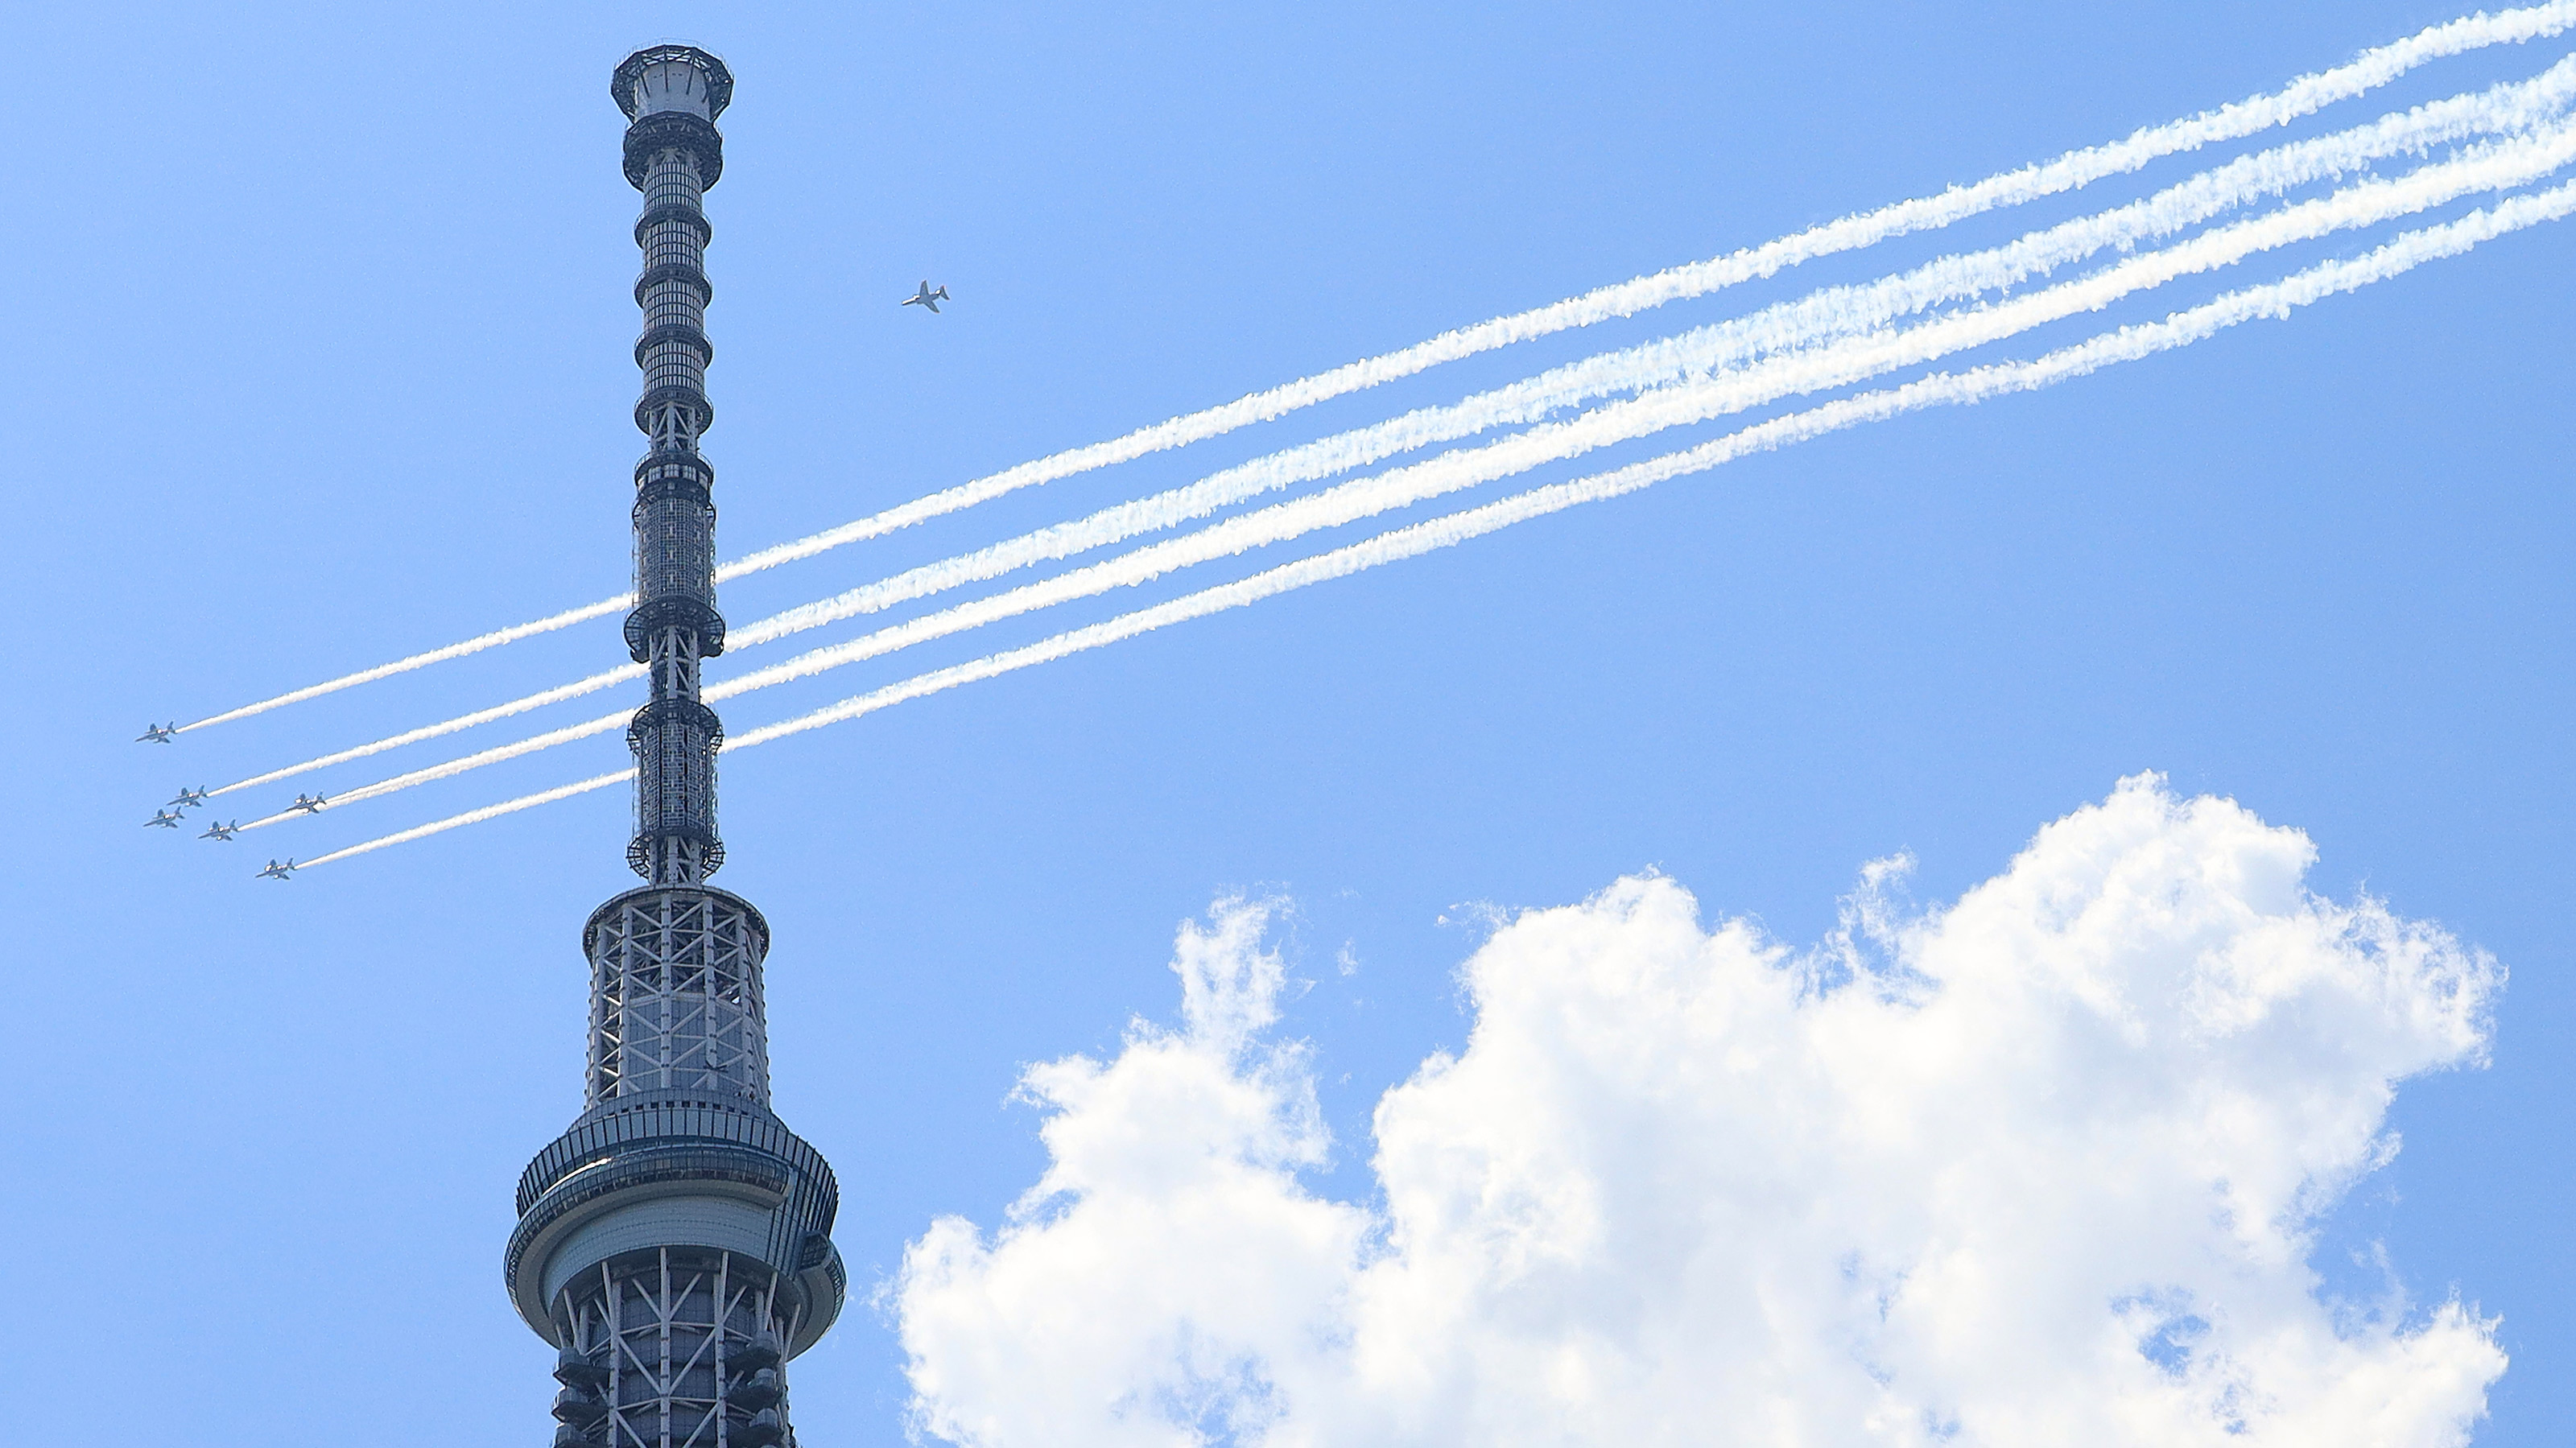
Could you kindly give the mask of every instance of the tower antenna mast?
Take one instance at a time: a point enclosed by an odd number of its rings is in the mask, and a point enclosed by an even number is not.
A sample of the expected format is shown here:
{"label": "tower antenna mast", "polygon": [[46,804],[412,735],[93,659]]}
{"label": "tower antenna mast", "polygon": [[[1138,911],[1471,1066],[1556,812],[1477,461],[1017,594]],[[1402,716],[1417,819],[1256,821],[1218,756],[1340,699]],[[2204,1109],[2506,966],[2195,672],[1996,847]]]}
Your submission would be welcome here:
{"label": "tower antenna mast", "polygon": [[703,379],[713,354],[702,323],[712,293],[701,262],[711,232],[701,201],[722,174],[722,138],[714,123],[730,102],[734,80],[721,60],[692,46],[662,45],[635,52],[616,68],[611,91],[627,118],[623,174],[644,196],[634,235],[643,255],[634,293],[645,322],[634,352],[645,382],[634,416],[650,447],[634,474],[636,604],[623,629],[632,659],[649,666],[650,693],[627,730],[637,762],[637,828],[626,861],[645,882],[598,907],[582,933],[591,979],[584,1112],[522,1174],[504,1275],[520,1316],[558,1352],[555,1448],[793,1448],[784,1366],[829,1329],[843,1306],[847,1276],[830,1236],[838,1190],[829,1165],[771,1112],[762,973],[770,938],[766,920],[744,899],[706,884],[725,859],[714,808],[721,723],[700,698],[700,666],[725,644],[714,588],[714,473],[698,446],[713,417]]}

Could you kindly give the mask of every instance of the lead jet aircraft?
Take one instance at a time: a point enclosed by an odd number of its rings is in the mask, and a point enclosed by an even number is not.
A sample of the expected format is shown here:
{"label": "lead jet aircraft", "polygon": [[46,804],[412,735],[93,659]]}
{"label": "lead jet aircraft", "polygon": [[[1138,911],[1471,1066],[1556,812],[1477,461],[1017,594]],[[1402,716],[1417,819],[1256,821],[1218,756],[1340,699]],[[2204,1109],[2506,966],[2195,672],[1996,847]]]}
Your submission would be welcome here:
{"label": "lead jet aircraft", "polygon": [[206,802],[211,792],[205,787],[199,787],[193,790],[183,787],[178,796],[171,801],[167,802],[168,806],[183,809]]}
{"label": "lead jet aircraft", "polygon": [[169,724],[147,724],[147,734],[138,737],[134,742],[150,742],[171,743],[179,727],[174,720]]}
{"label": "lead jet aircraft", "polygon": [[181,815],[165,810],[156,810],[155,815],[144,823],[145,827],[158,827],[178,828],[182,819]]}
{"label": "lead jet aircraft", "polygon": [[282,864],[273,857],[264,869],[258,872],[256,878],[270,878],[280,880],[286,880],[297,866],[291,857]]}
{"label": "lead jet aircraft", "polygon": [[237,820],[229,824],[210,821],[209,829],[197,837],[202,839],[233,840],[241,825]]}
{"label": "lead jet aircraft", "polygon": [[934,314],[939,312],[938,301],[951,299],[948,291],[944,285],[934,291],[924,279],[915,295],[904,300],[900,305],[921,305]]}
{"label": "lead jet aircraft", "polygon": [[299,793],[289,807],[290,811],[298,811],[310,814],[316,813],[328,803],[327,798],[321,794],[307,795]]}

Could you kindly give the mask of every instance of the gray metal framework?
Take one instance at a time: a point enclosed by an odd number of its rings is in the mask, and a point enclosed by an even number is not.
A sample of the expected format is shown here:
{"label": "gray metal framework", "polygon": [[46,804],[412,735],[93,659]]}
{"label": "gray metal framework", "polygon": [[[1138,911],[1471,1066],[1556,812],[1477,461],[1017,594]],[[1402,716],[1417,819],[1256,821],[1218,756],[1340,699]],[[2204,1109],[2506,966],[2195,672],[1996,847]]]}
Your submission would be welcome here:
{"label": "gray metal framework", "polygon": [[644,262],[634,291],[645,325],[633,352],[645,382],[633,416],[650,449],[635,471],[636,604],[623,629],[632,659],[649,666],[649,695],[627,730],[637,765],[637,827],[626,858],[646,883],[601,905],[583,931],[592,982],[583,1114],[523,1172],[504,1274],[518,1312],[557,1351],[556,1448],[794,1448],[784,1366],[830,1328],[846,1299],[846,1273],[830,1238],[838,1188],[828,1163],[771,1113],[762,972],[771,936],[757,909],[706,881],[725,859],[714,810],[721,723],[700,698],[700,665],[725,646],[714,590],[714,472],[697,448],[714,415],[703,382],[714,351],[705,334],[705,190],[721,176],[723,139],[713,124],[730,100],[733,80],[720,60],[690,46],[652,46],[619,65],[611,89],[628,118],[623,171],[645,198],[634,234]]}

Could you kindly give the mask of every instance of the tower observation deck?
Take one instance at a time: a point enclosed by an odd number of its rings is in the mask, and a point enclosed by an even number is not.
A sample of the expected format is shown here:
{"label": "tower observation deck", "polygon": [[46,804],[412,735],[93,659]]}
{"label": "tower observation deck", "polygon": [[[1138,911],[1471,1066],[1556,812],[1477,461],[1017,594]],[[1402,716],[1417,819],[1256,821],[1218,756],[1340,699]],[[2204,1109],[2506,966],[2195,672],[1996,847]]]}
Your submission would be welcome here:
{"label": "tower observation deck", "polygon": [[793,1448],[784,1366],[830,1328],[845,1301],[846,1275],[830,1236],[838,1192],[829,1164],[771,1113],[762,980],[769,926],[749,902],[705,883],[725,859],[714,812],[720,721],[700,699],[700,662],[723,651],[724,622],[714,603],[713,470],[698,450],[708,426],[705,246],[712,235],[701,200],[722,174],[722,139],[714,124],[731,99],[733,78],[719,59],[689,46],[656,46],[631,55],[615,70],[612,93],[628,118],[623,173],[644,196],[634,235],[644,257],[634,293],[645,322],[634,352],[645,382],[634,416],[649,448],[634,474],[636,602],[623,630],[633,660],[649,665],[649,695],[627,730],[637,762],[637,829],[625,857],[644,883],[599,906],[582,932],[591,978],[584,1112],[522,1174],[504,1275],[520,1316],[557,1351],[556,1448]]}

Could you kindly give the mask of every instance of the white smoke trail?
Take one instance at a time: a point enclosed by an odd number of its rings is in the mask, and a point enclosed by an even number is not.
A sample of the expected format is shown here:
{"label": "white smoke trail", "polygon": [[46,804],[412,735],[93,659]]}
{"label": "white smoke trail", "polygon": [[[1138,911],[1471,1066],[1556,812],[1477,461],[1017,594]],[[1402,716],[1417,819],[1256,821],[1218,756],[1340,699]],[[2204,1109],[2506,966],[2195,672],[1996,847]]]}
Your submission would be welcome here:
{"label": "white smoke trail", "polygon": [[[551,731],[473,754],[340,792],[329,797],[324,809],[336,808],[458,775],[474,769],[619,729],[632,719],[631,709]],[[292,809],[242,825],[245,832],[299,817],[306,812]]]}
{"label": "white smoke trail", "polygon": [[2371,162],[2480,134],[2526,129],[2563,113],[2576,93],[2576,56],[2532,80],[2434,102],[2343,132],[2238,159],[2138,202],[2043,230],[1994,249],[1946,258],[1874,283],[1832,288],[1731,321],[1569,364],[1514,384],[1259,458],[1186,485],[781,612],[731,633],[730,645],[745,647],[1092,549],[1211,514],[1250,497],[1508,424],[1530,422],[1592,398],[1641,389],[1875,328],[1942,303],[2014,285],[2094,254],[2167,235],[2259,198],[2343,174]]}
{"label": "white smoke trail", "polygon": [[[1683,335],[1586,359],[1446,407],[1427,409],[1248,462],[1190,484],[790,609],[732,631],[728,643],[737,650],[1199,518],[1253,496],[1508,423],[1530,421],[1593,397],[1642,389],[1866,331],[1935,305],[2002,288],[2095,254],[2172,233],[2246,202],[2465,136],[2520,130],[2561,114],[2576,93],[2576,56],[2533,79],[2419,106],[2351,130],[2238,159],[2138,202],[2067,222],[1982,252],[1944,258],[1875,283],[1838,287]],[[223,794],[434,738],[624,683],[643,674],[632,665],[246,779],[214,791]],[[943,626],[911,626],[806,656],[711,692],[710,699],[799,677],[973,625],[942,614]],[[1131,573],[1074,594],[1043,584],[1023,607],[966,606],[975,623],[1141,579]],[[1235,552],[1278,536],[1229,542],[1220,552]],[[1428,495],[1417,493],[1371,507],[1378,512]],[[1453,486],[1504,475],[1488,470]],[[1188,563],[1220,555],[1198,551]]]}
{"label": "white smoke trail", "polygon": [[1755,367],[1665,388],[1477,448],[1463,449],[1238,517],[1017,589],[958,605],[707,687],[709,702],[801,678],[1023,613],[1151,580],[1173,571],[1351,522],[1668,428],[1704,421],[1789,395],[1837,387],[2002,339],[2193,273],[2231,264],[2252,253],[2417,211],[2464,195],[2520,184],[2576,161],[2576,126],[2427,167],[2399,180],[2363,182],[2331,196],[2213,231],[2167,249],[2130,258],[2095,275],[1911,328],[1781,357]]}
{"label": "white smoke trail", "polygon": [[[2481,209],[2452,222],[2405,233],[2360,258],[2321,263],[2279,281],[2234,292],[2152,324],[2131,325],[2029,361],[1930,376],[1897,388],[1854,396],[1757,424],[1698,447],[1585,478],[1535,489],[1484,506],[1411,526],[1022,647],[928,673],[734,737],[728,753],[818,729],[957,686],[1052,661],[1168,626],[1429,552],[1577,505],[1622,496],[1666,480],[1902,413],[2043,388],[2118,364],[2189,345],[2248,320],[2288,317],[2294,309],[2395,276],[2431,261],[2462,254],[2489,240],[2576,212],[2576,182]],[[443,819],[324,855],[310,865],[340,860],[628,780],[623,770]]]}
{"label": "white smoke trail", "polygon": [[250,777],[210,791],[213,797],[272,782],[462,730],[577,697],[645,676],[647,666],[630,664],[488,708]]}
{"label": "white smoke trail", "polygon": [[1535,517],[1641,490],[1665,479],[1708,470],[1750,453],[1771,451],[1858,425],[1936,406],[1970,404],[2008,393],[2032,391],[2193,343],[2250,320],[2288,317],[2294,309],[2404,273],[2427,262],[2462,254],[2491,239],[2576,212],[2576,182],[2508,200],[2446,224],[2403,234],[2361,258],[2323,263],[2277,282],[2238,291],[2154,323],[2129,326],[2026,362],[1997,364],[1958,374],[1936,374],[1894,389],[1859,395],[1758,424],[1695,448],[1570,482],[1539,488],[1488,505],[1415,525],[1035,643],[915,677],[730,739],[728,753],[871,713],[890,705],[1034,665],[1465,541]]}
{"label": "white smoke trail", "polygon": [[2155,159],[2258,133],[2375,89],[2428,62],[2485,47],[2554,36],[2576,23],[2576,0],[2447,21],[2275,91],[2133,133],[2122,141],[2070,151],[2056,159],[1828,223],[1720,258],[1692,263],[1456,331],[1095,444],[1043,458],[846,525],[760,551],[719,569],[719,580],[765,569],[959,510],[1018,489],[1206,439],[1469,356],[1703,295],[1813,260],[2064,192],[2144,166]]}
{"label": "white smoke trail", "polygon": [[633,603],[632,593],[567,610],[538,620],[498,630],[221,713],[181,726],[179,733],[230,722],[353,687],[559,629],[625,609]]}
{"label": "white smoke trail", "polygon": [[[2260,133],[2389,84],[2422,65],[2488,47],[2556,36],[2576,24],[2576,0],[2545,4],[2449,21],[2269,92],[1967,185],[1846,217],[1729,256],[1692,263],[1463,329],[1095,444],[1052,455],[719,566],[719,582],[777,566],[970,507],[1012,491],[1194,443],[1465,357],[1699,296],[1813,260],[2076,189],[2168,156]],[[625,594],[268,699],[186,725],[181,732],[234,720],[623,610],[633,599]]]}
{"label": "white smoke trail", "polygon": [[[2561,125],[2515,141],[2490,144],[2391,180],[2370,179],[2314,200],[2208,231],[2159,251],[2132,256],[2099,272],[1987,307],[1962,311],[1900,331],[1874,333],[1615,403],[1478,448],[1463,449],[1242,516],[1034,584],[956,606],[707,687],[709,702],[803,678],[1017,614],[1151,580],[1167,572],[1344,524],[1661,430],[1700,422],[1794,394],[1842,386],[2015,335],[2188,275],[2229,265],[2257,252],[2416,212],[2469,194],[2521,184],[2576,161],[2576,125]],[[629,718],[623,711],[361,786],[333,797],[333,807],[380,796],[610,731]]]}
{"label": "white smoke trail", "polygon": [[297,869],[307,869],[494,818],[633,780],[632,770],[621,770],[496,804],[369,841],[303,862]]}

